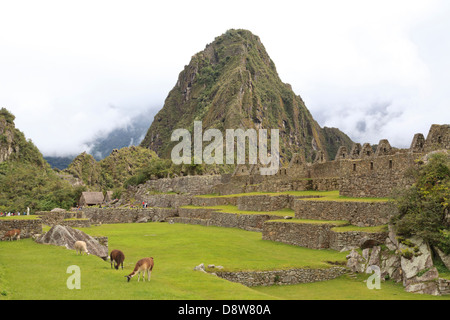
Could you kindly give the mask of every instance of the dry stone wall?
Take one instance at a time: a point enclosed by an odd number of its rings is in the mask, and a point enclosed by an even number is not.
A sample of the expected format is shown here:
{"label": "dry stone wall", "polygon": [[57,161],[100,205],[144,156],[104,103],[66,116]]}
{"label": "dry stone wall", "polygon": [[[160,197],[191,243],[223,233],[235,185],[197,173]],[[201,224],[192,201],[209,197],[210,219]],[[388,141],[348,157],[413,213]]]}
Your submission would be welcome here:
{"label": "dry stone wall", "polygon": [[348,201],[328,201],[295,199],[293,208],[297,219],[304,219],[335,220],[347,220],[350,224],[358,226],[375,226],[387,224],[392,216],[396,212],[396,208],[389,202],[370,202]]}
{"label": "dry stone wall", "polygon": [[0,241],[6,232],[13,229],[20,229],[21,233],[20,238],[26,238],[31,237],[35,234],[42,234],[42,223],[40,219],[15,219],[11,217],[4,217],[0,219]]}
{"label": "dry stone wall", "polygon": [[214,210],[216,209],[204,208],[178,208],[178,216],[183,218],[202,219],[211,219],[212,212],[216,211]]}
{"label": "dry stone wall", "polygon": [[421,155],[410,153],[396,153],[398,154],[354,160],[345,160],[341,161],[341,174],[340,195],[356,197],[392,197],[392,193],[398,188],[403,188],[412,184],[413,180],[405,175],[408,169],[416,165],[415,160]]}
{"label": "dry stone wall", "polygon": [[439,278],[438,281],[438,289],[441,295],[450,295],[450,280],[441,278]]}
{"label": "dry stone wall", "polygon": [[237,206],[239,210],[254,211],[273,211],[280,210],[286,208],[291,208],[292,197],[288,195],[279,195],[275,196],[269,195],[256,195],[254,196],[246,196],[238,197],[237,202]]}
{"label": "dry stone wall", "polygon": [[265,271],[241,272],[226,272],[222,271],[216,272],[216,275],[229,281],[240,283],[248,287],[257,286],[285,285],[323,281],[334,279],[347,273],[347,269],[343,267],[330,267],[332,268],[316,269],[300,268],[287,270]]}
{"label": "dry stone wall", "polygon": [[241,176],[234,176],[231,178],[229,183],[222,183],[215,186],[212,192],[222,195],[228,195],[240,193],[261,192],[278,192],[293,191],[316,190],[320,191],[335,190],[339,190],[340,180],[339,176],[309,178],[306,176],[302,176],[290,175],[289,173],[285,175],[263,176],[253,175]]}
{"label": "dry stone wall", "polygon": [[450,147],[450,125],[432,125],[426,139],[420,134],[415,134],[410,149],[397,149],[390,146],[389,142],[385,139],[380,140],[375,152],[370,144],[366,143],[362,146],[358,143],[354,144],[350,152],[344,148],[340,148],[335,161],[325,161],[318,150],[317,159],[314,163],[306,163],[303,156],[299,154],[294,155],[288,167],[280,168],[274,176],[260,176],[257,169],[247,168],[243,165],[239,167],[231,178],[229,183],[224,183],[215,189],[221,194],[226,194],[259,191],[269,191],[276,192],[292,190],[339,190],[341,195],[356,197],[390,197],[396,189],[411,186],[412,180],[404,175],[409,168],[416,165],[415,160],[421,158],[427,153],[441,150],[448,151]]}
{"label": "dry stone wall", "polygon": [[139,202],[147,202],[149,207],[169,208],[176,208],[178,207],[192,204],[192,196],[185,194],[151,194],[147,195],[143,195],[139,198]]}
{"label": "dry stone wall", "polygon": [[323,162],[315,163],[309,167],[309,177],[316,179],[317,178],[322,178],[339,177],[340,175],[340,161],[325,161],[327,162]]}
{"label": "dry stone wall", "polygon": [[384,232],[343,231],[339,232],[332,229],[337,225],[333,223],[324,223],[304,222],[286,220],[282,221],[268,221],[264,223],[262,234],[262,239],[267,240],[281,242],[293,245],[316,249],[332,249],[340,251],[345,248],[359,248],[363,244],[367,242],[371,245],[384,243],[388,233]]}
{"label": "dry stone wall", "polygon": [[192,205],[197,206],[212,206],[231,205],[237,205],[237,203],[238,197],[192,197]]}
{"label": "dry stone wall", "polygon": [[234,228],[238,228],[249,231],[256,231],[261,232],[265,221],[284,218],[282,216],[260,213],[262,214],[241,214],[221,212],[214,209],[206,208],[178,208],[178,217],[173,217],[170,219],[174,222],[183,223],[199,224],[207,226],[214,226]]}
{"label": "dry stone wall", "polygon": [[108,224],[121,223],[133,223],[137,222],[160,221],[166,221],[167,218],[177,215],[177,209],[173,208],[152,208],[132,209],[110,208],[83,208],[83,216],[88,219],[94,224],[104,223]]}
{"label": "dry stone wall", "polygon": [[285,221],[268,221],[263,225],[262,238],[263,240],[267,240],[280,242],[293,245],[305,247],[313,249],[326,249],[330,247],[330,229],[336,226],[336,224],[328,223],[301,223]]}
{"label": "dry stone wall", "polygon": [[329,238],[330,240],[330,248],[339,251],[343,249],[354,248],[359,248],[365,241],[369,241],[373,243],[379,244],[383,244],[388,235],[388,232],[373,232],[353,231],[337,232],[339,231],[330,230]]}
{"label": "dry stone wall", "polygon": [[70,227],[75,228],[86,228],[91,226],[91,221],[88,219],[71,219],[67,220],[63,220],[60,224],[61,225]]}
{"label": "dry stone wall", "polygon": [[184,194],[198,195],[201,194],[208,194],[212,193],[212,188],[216,185],[220,184],[227,176],[215,175],[202,175],[200,176],[187,176],[172,178],[168,178],[152,180],[147,181],[146,183],[139,187],[138,193],[145,193],[152,190],[160,192],[174,192]]}
{"label": "dry stone wall", "polygon": [[59,225],[67,226],[72,227],[90,227],[90,220],[85,218],[82,211],[42,211],[36,213],[40,218],[43,224],[50,226]]}
{"label": "dry stone wall", "polygon": [[211,214],[210,225],[218,226],[223,227],[238,228],[249,231],[254,231],[261,232],[263,229],[264,222],[273,219],[279,219],[283,217],[273,215],[265,214],[238,214],[219,212],[212,212]]}

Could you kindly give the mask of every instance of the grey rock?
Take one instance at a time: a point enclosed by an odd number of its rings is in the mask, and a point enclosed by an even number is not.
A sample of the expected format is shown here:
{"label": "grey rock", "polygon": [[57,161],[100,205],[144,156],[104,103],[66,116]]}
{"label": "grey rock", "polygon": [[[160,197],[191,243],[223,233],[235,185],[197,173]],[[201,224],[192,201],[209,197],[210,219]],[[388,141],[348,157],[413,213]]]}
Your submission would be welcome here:
{"label": "grey rock", "polygon": [[203,263],[201,263],[201,264],[195,267],[194,266],[194,271],[199,271],[206,272],[205,269],[205,267]]}
{"label": "grey rock", "polygon": [[372,250],[368,263],[368,267],[371,266],[380,266],[380,259],[381,247],[377,246],[376,246],[372,248]]}
{"label": "grey rock", "polygon": [[438,286],[436,282],[420,282],[418,283],[413,283],[405,286],[405,291],[413,293],[417,293],[435,295],[439,295],[439,293]]}
{"label": "grey rock", "polygon": [[388,249],[392,251],[394,251],[398,249],[398,248],[391,239],[389,236],[388,238],[386,238],[385,244]]}
{"label": "grey rock", "polygon": [[366,261],[369,260],[370,254],[370,248],[367,248],[362,251],[362,256]]}
{"label": "grey rock", "polygon": [[424,282],[436,280],[439,278],[439,274],[436,268],[434,267],[433,267],[430,269],[422,275],[416,277],[416,280],[420,282]]}
{"label": "grey rock", "polygon": [[[405,279],[409,279],[416,276],[419,272],[432,267],[433,263],[430,249],[426,242],[416,237],[414,238],[408,239],[419,248],[420,253],[417,254],[410,259],[408,259],[402,256],[401,259],[401,267],[404,273]],[[405,249],[413,251],[413,249],[401,243],[399,246],[401,250],[405,250]]]}
{"label": "grey rock", "polygon": [[395,255],[391,255],[385,260],[384,261],[382,265],[382,277],[384,278],[385,275],[388,275],[390,280],[391,279],[396,282],[401,282],[402,280],[402,271],[401,267],[400,256],[393,254]]}
{"label": "grey rock", "polygon": [[148,222],[148,217],[143,217],[139,219],[135,222],[138,223],[144,223]]}
{"label": "grey rock", "polygon": [[347,267],[353,272],[358,272],[360,273],[364,271],[365,269],[364,261],[365,261],[363,257],[362,257],[354,250],[352,250],[349,255],[346,256],[347,260],[348,259],[347,263]]}
{"label": "grey rock", "polygon": [[447,255],[438,248],[435,248],[435,250],[442,261],[448,270],[449,268],[450,270],[450,254],[448,255]]}
{"label": "grey rock", "polygon": [[48,244],[67,247],[65,248],[69,249],[74,250],[74,245],[76,241],[82,241],[86,242],[87,248],[89,253],[97,256],[105,260],[107,259],[108,255],[108,247],[102,245],[95,239],[89,235],[81,231],[67,226],[55,225],[46,233],[36,238],[35,242],[43,244]]}

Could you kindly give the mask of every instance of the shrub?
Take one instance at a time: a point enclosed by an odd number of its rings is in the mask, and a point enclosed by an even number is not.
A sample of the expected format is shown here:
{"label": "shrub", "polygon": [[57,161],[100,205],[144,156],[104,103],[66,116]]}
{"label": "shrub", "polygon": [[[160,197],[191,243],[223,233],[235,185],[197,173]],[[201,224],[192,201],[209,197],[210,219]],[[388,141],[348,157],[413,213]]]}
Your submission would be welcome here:
{"label": "shrub", "polygon": [[8,123],[13,124],[15,119],[15,116],[11,113],[5,108],[1,108],[0,111],[0,117],[3,117],[7,122]]}
{"label": "shrub", "polygon": [[399,210],[399,215],[395,216],[391,221],[399,235],[405,237],[417,236],[422,238],[430,244],[438,247],[446,253],[450,253],[450,236],[449,238],[450,222],[448,219],[449,211],[448,199],[450,199],[450,159],[449,155],[437,153],[432,155],[427,163],[418,167],[414,173],[416,180],[415,184],[411,187],[399,193],[399,196],[395,199]]}
{"label": "shrub", "polygon": [[404,249],[402,250],[401,251],[401,256],[404,257],[404,258],[409,260],[410,259],[414,256],[414,253],[412,252],[408,249]]}

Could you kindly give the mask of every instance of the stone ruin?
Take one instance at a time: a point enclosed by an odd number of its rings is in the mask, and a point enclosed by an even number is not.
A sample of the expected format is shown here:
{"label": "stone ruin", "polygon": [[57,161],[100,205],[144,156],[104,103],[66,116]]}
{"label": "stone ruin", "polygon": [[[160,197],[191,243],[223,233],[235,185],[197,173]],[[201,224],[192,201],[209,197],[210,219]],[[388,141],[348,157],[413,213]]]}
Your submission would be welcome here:
{"label": "stone ruin", "polygon": [[[288,166],[280,168],[274,176],[261,176],[255,166],[239,165],[226,183],[217,187],[215,191],[220,194],[260,191],[274,192],[292,190],[339,190],[340,195],[352,197],[389,197],[396,188],[406,187],[412,184],[412,180],[404,175],[410,167],[417,165],[416,160],[433,151],[442,150],[446,152],[450,149],[450,125],[446,124],[442,125],[432,124],[426,139],[421,133],[415,134],[409,149],[399,149],[392,147],[387,139],[380,140],[375,150],[369,143],[354,143],[350,151],[342,145],[338,150],[334,161],[327,161],[325,154],[322,150],[317,150],[313,163],[307,163],[303,154],[294,154]],[[230,184],[239,191],[230,191]],[[257,185],[256,190],[251,190],[251,185]],[[305,179],[309,179],[309,183],[302,183]]]}
{"label": "stone ruin", "polygon": [[[433,125],[426,139],[422,134],[415,134],[410,149],[397,149],[392,147],[387,139],[380,140],[376,149],[369,145],[355,143],[351,149],[340,147],[334,161],[328,161],[322,152],[318,152],[315,163],[307,163],[303,154],[294,154],[288,166],[280,168],[277,174],[270,176],[261,176],[257,166],[238,165],[232,175],[190,176],[152,180],[129,190],[135,200],[149,202],[149,209],[87,208],[80,214],[93,223],[132,223],[146,221],[160,221],[233,227],[262,232],[264,239],[319,249],[329,248],[337,250],[363,248],[362,256],[353,250],[348,256],[348,268],[355,272],[367,272],[369,266],[379,266],[383,278],[389,278],[404,284],[407,291],[436,294],[450,294],[450,281],[436,278],[437,271],[430,261],[430,249],[417,241],[417,252],[412,250],[412,256],[404,252],[411,250],[390,234],[388,238],[384,232],[369,234],[365,232],[339,232],[332,230],[333,226],[325,224],[288,223],[292,220],[269,221],[286,218],[269,215],[264,215],[264,211],[278,210],[286,207],[294,210],[296,219],[347,220],[353,225],[365,227],[387,224],[391,212],[387,203],[320,201],[304,200],[291,196],[248,195],[241,197],[219,197],[195,198],[196,195],[208,194],[227,195],[252,192],[275,192],[305,190],[339,190],[339,194],[354,197],[388,197],[395,188],[407,186],[413,182],[404,177],[405,171],[429,153],[439,150],[449,151],[450,145],[450,125]],[[104,259],[108,253],[107,244],[102,246],[97,240],[68,227],[55,225],[48,233],[37,238],[38,242],[59,245],[72,249],[75,241],[82,240],[87,243],[89,251]],[[261,215],[230,214],[218,212],[208,208],[196,209],[180,208],[187,205],[202,206],[228,205],[237,205],[240,210],[261,211]],[[255,276],[251,275],[238,275],[246,280]],[[157,190],[158,194],[151,194],[148,190]],[[442,255],[440,259],[444,261],[450,257]],[[390,250],[382,250],[385,245]]]}

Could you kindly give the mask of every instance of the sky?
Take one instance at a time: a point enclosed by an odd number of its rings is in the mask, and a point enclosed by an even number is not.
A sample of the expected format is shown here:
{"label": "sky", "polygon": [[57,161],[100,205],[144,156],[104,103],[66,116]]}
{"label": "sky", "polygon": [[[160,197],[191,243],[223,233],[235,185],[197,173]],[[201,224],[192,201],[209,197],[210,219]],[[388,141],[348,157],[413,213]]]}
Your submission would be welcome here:
{"label": "sky", "polygon": [[0,0],[0,107],[5,107],[16,116],[15,125],[46,155],[74,155],[85,151],[93,137],[105,135],[113,129],[126,127],[133,117],[145,113],[156,113],[163,105],[168,93],[175,85],[179,74],[194,55],[229,29],[246,29],[259,36],[276,67],[282,81],[291,85],[295,93],[301,96],[313,116],[321,126],[336,127],[348,134],[354,142],[376,144],[381,139],[387,139],[395,147],[408,148],[415,133],[427,134],[431,124],[450,124],[450,0],[401,0],[353,1],[347,0],[279,1],[170,1],[95,1],[48,1]]}

